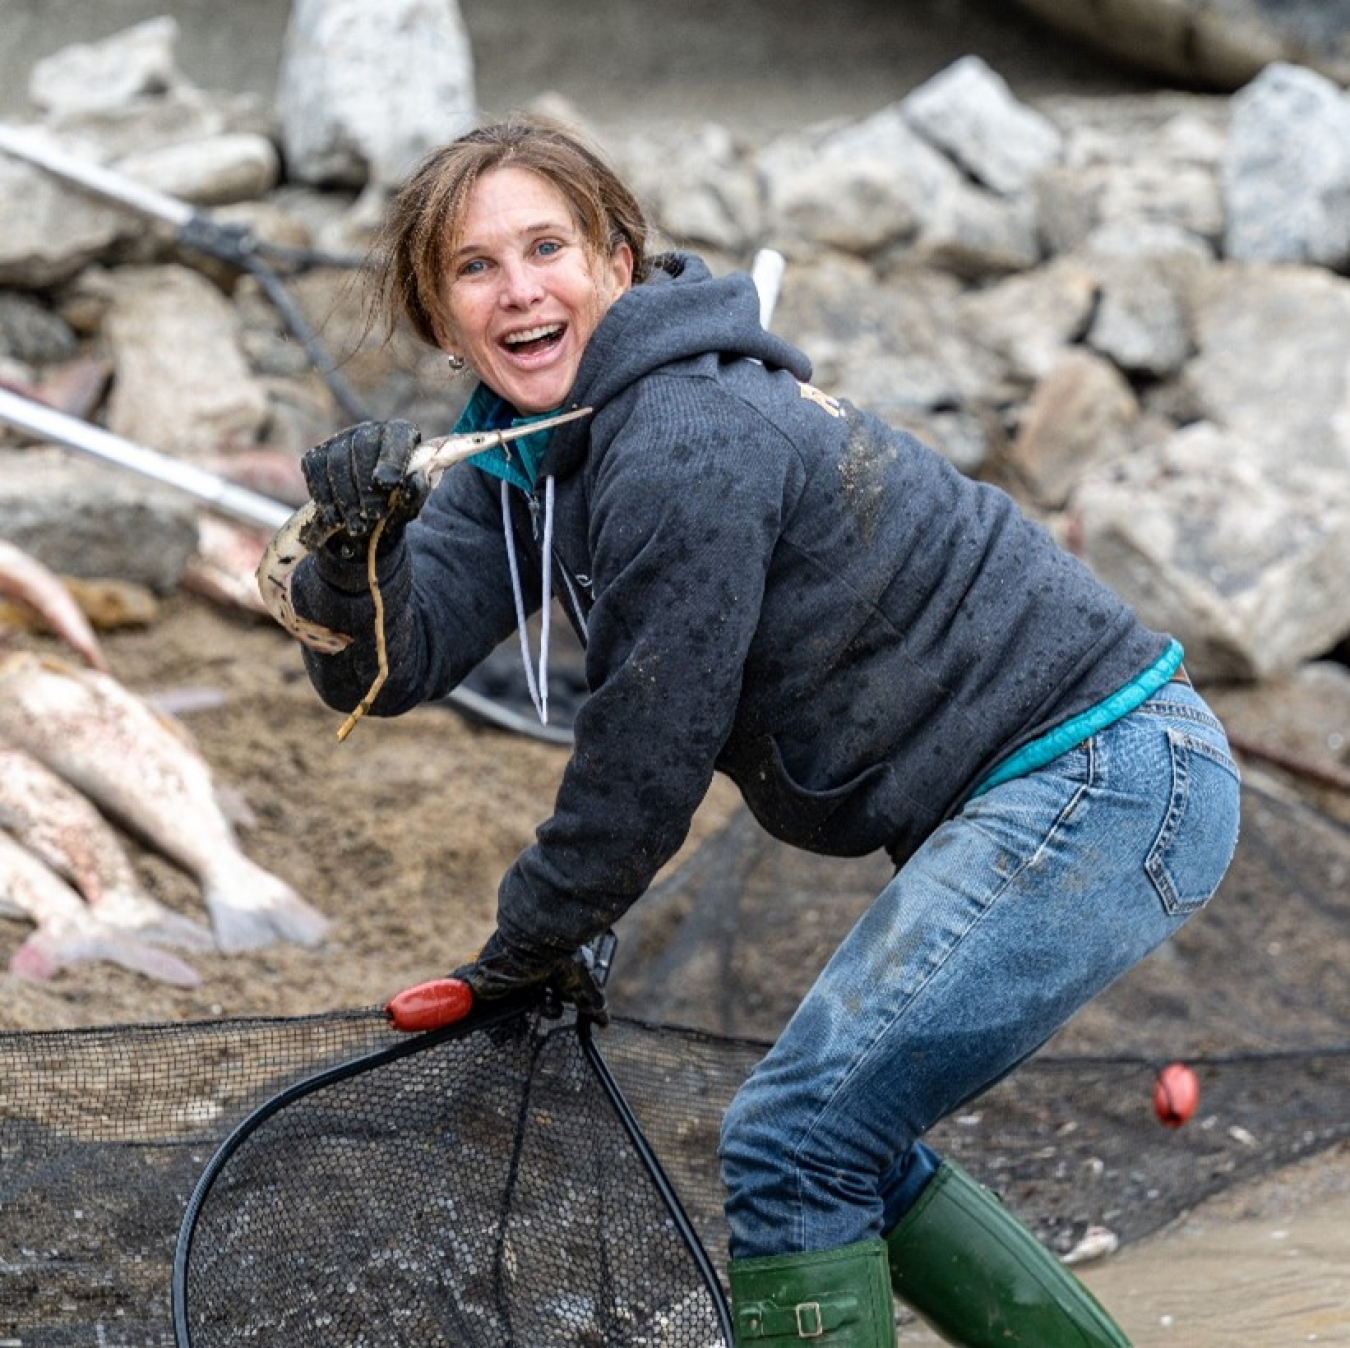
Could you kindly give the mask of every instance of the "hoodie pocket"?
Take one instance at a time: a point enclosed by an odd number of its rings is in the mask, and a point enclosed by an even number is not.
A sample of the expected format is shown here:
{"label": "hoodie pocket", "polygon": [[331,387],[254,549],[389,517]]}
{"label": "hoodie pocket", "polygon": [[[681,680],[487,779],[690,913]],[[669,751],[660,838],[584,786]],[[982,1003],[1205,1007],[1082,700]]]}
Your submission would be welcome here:
{"label": "hoodie pocket", "polygon": [[752,813],[770,834],[794,846],[831,855],[858,856],[888,846],[896,834],[890,806],[894,788],[894,775],[888,764],[876,763],[839,785],[821,789],[800,784],[786,768],[778,744],[767,736],[756,747],[754,766],[732,773]]}

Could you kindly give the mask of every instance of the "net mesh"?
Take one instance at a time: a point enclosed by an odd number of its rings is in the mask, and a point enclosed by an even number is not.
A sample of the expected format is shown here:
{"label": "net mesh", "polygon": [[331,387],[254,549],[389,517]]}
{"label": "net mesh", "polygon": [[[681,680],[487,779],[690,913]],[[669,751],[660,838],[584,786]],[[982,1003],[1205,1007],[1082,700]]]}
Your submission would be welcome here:
{"label": "net mesh", "polygon": [[184,1266],[184,1322],[193,1348],[246,1342],[508,1348],[512,1345],[661,1345],[696,1348],[722,1341],[715,1304],[667,1203],[605,1092],[574,1028],[523,1012],[490,1029],[421,1043],[412,1054],[386,1055],[295,1097],[267,1116],[228,1154],[196,1213]]}
{"label": "net mesh", "polygon": [[[195,1295],[194,1314],[223,1324],[262,1295],[260,1261],[282,1274],[284,1297],[268,1314],[312,1316],[315,1328],[258,1330],[257,1342],[435,1343],[719,1344],[711,1298],[569,1022],[534,1021],[413,1054],[280,1109],[257,1139],[253,1190],[222,1181],[193,1244],[214,1286]],[[1249,797],[1239,858],[1212,910],[1181,933],[1170,952],[1135,971],[1054,1044],[927,1139],[996,1189],[1051,1249],[1066,1254],[1093,1225],[1107,1225],[1125,1244],[1156,1230],[1216,1192],[1350,1139],[1350,1049],[1346,1048],[1347,830],[1285,800]],[[0,1339],[32,1347],[175,1344],[170,1288],[179,1226],[203,1171],[245,1117],[296,1082],[408,1041],[369,1008],[320,1016],[0,1034]],[[848,916],[850,867],[832,866],[833,891],[807,858],[767,846],[737,821],[715,836],[622,937],[610,996],[617,1013],[595,1042],[718,1272],[727,1249],[715,1150],[723,1110],[780,1022]],[[1150,1110],[1154,1072],[1171,1056],[1185,1056],[1200,1077],[1201,1109],[1182,1130],[1162,1129]],[[313,1260],[360,1265],[346,1282],[307,1281]],[[1300,942],[1305,954],[1298,979],[1280,976],[1279,949]],[[856,904],[863,905],[877,878],[858,865]],[[247,1327],[218,1331],[232,1342],[249,1342]],[[390,1328],[408,1315],[407,1338]],[[734,887],[731,921],[721,902]]]}

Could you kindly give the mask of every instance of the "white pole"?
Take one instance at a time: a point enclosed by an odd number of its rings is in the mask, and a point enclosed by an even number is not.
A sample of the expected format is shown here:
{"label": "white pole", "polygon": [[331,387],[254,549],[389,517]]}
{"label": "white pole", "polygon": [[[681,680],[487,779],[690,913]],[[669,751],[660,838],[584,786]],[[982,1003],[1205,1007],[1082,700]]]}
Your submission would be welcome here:
{"label": "white pole", "polygon": [[751,274],[759,293],[761,326],[768,330],[775,309],[785,268],[785,257],[773,249],[762,249],[756,255],[752,265]]}
{"label": "white pole", "polygon": [[295,509],[187,463],[154,451],[6,389],[0,387],[0,420],[41,440],[52,442],[93,456],[186,493],[219,512],[249,524],[276,530],[291,517]]}
{"label": "white pole", "polygon": [[0,150],[22,159],[100,196],[166,222],[180,230],[195,216],[193,208],[150,187],[88,161],[77,158],[63,151],[48,138],[0,122]]}

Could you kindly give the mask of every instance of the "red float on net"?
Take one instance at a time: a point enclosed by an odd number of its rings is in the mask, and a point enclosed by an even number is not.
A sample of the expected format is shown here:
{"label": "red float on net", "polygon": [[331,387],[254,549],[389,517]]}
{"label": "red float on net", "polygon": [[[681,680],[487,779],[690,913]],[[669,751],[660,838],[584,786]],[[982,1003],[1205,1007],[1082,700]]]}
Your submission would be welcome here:
{"label": "red float on net", "polygon": [[1181,1062],[1172,1062],[1161,1069],[1156,1078],[1154,1090],[1154,1107],[1160,1121],[1167,1127],[1178,1128],[1191,1118],[1198,1104],[1199,1096],[1199,1081],[1193,1069]]}

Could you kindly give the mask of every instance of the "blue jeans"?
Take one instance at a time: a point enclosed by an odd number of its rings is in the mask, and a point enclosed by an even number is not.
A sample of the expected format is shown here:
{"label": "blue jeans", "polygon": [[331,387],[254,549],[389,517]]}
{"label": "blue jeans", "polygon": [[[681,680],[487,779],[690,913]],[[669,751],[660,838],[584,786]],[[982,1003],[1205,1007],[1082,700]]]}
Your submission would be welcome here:
{"label": "blue jeans", "polygon": [[743,1085],[725,1114],[720,1150],[733,1257],[744,1258],[833,1248],[888,1232],[921,1190],[936,1158],[918,1139],[937,1122],[997,1082],[1050,1038],[1076,1011],[1176,931],[1214,893],[1232,857],[1239,827],[1239,781],[1223,729],[1193,688],[1173,681],[1129,715],[1033,774],[1006,782],[973,799],[931,836],[883,890],[832,957],[775,1044]]}

